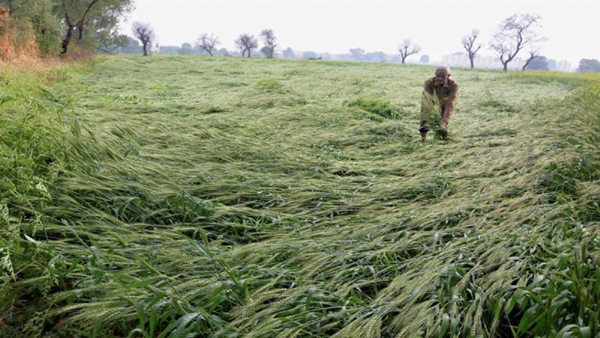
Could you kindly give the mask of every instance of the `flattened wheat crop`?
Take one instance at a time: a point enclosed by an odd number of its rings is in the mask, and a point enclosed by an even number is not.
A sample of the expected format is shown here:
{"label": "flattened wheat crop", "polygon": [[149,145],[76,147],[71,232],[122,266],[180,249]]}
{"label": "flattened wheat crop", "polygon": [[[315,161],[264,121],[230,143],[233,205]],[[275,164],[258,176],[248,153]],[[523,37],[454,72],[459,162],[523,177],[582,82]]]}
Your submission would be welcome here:
{"label": "flattened wheat crop", "polygon": [[493,71],[453,70],[452,77],[461,84],[457,109],[450,122],[451,139],[419,143],[419,109],[423,81],[433,74],[433,67],[357,63],[197,57],[118,57],[101,57],[90,65],[21,72],[2,71],[0,106],[0,305],[1,337],[599,337],[600,259],[598,228],[600,217],[600,80],[599,76],[545,72],[506,74]]}

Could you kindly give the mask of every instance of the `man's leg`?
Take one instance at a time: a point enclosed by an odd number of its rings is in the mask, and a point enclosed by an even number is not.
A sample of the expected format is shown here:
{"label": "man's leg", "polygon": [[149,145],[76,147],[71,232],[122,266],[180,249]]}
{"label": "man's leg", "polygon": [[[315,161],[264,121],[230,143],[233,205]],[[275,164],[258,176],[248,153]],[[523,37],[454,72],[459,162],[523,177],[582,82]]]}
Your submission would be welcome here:
{"label": "man's leg", "polygon": [[441,107],[441,111],[442,125],[444,125],[446,127],[448,126],[448,122],[445,118],[445,113],[446,113],[445,111],[446,107],[444,106]]}
{"label": "man's leg", "polygon": [[427,134],[429,130],[429,125],[424,117],[423,113],[422,112],[421,122],[420,126],[419,131],[421,135],[421,142],[424,143],[425,143]]}
{"label": "man's leg", "polygon": [[429,124],[427,120],[429,111],[427,103],[430,96],[425,92],[424,91],[421,103],[421,116],[420,127],[419,131],[421,135],[421,142],[424,143],[426,142],[426,137],[429,130]]}

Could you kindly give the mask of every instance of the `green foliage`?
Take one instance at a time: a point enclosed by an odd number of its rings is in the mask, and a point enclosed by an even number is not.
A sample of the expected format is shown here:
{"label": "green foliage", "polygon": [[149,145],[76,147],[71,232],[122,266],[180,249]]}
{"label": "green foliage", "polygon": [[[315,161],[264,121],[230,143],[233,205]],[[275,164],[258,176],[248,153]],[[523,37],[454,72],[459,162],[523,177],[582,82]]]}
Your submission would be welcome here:
{"label": "green foliage", "polygon": [[600,72],[600,61],[596,59],[581,59],[577,70],[580,72]]}
{"label": "green foliage", "polygon": [[265,78],[260,80],[256,82],[256,87],[263,91],[268,92],[279,92],[283,91],[284,87],[278,80],[270,78]]}
{"label": "green foliage", "polygon": [[[12,0],[11,19],[18,33],[16,37],[18,41],[22,37],[26,37],[30,32],[34,34],[39,50],[40,56],[45,57],[55,56],[60,53],[65,36],[62,28],[67,14],[74,24],[78,22],[85,13],[88,5],[92,1],[66,0]],[[87,15],[82,26],[82,34],[78,28],[72,41],[78,45],[78,49],[93,50],[100,46],[105,48],[116,43],[120,45],[124,43],[123,38],[118,36],[117,31],[119,22],[125,14],[132,10],[132,0],[99,0]],[[22,44],[21,40],[16,43]]]}
{"label": "green foliage", "polygon": [[368,112],[390,119],[396,119],[401,117],[401,113],[398,107],[395,106],[388,101],[372,97],[362,97],[364,98],[359,98],[353,101],[349,102],[349,107],[357,107]]}
{"label": "green foliage", "polygon": [[[0,291],[3,337],[253,337],[515,337],[598,336],[598,221],[600,197],[597,139],[600,92],[590,76],[544,72],[514,77],[491,71],[474,71],[480,81],[461,81],[475,75],[471,70],[454,70],[453,75],[462,84],[456,113],[450,123],[456,140],[419,146],[418,109],[423,80],[431,68],[382,64],[217,58],[107,56],[99,58],[92,73],[83,68],[4,73],[0,100]],[[362,95],[356,100],[358,78]]]}

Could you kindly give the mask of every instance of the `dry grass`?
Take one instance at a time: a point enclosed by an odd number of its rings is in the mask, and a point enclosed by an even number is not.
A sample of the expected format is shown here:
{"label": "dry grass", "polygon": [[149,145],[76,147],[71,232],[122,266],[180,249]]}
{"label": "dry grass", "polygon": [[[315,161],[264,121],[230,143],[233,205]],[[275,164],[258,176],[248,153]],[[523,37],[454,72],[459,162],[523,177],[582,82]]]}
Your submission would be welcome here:
{"label": "dry grass", "polygon": [[29,65],[39,63],[39,50],[35,36],[31,29],[24,29],[13,24],[7,11],[4,7],[0,7],[0,61],[4,65],[16,63],[18,65]]}

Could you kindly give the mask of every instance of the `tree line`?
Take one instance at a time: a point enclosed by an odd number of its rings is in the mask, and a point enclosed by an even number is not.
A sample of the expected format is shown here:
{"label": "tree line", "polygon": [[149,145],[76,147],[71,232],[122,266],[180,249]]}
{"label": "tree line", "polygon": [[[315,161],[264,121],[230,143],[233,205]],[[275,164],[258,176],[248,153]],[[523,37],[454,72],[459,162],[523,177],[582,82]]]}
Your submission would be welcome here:
{"label": "tree line", "polygon": [[[133,0],[0,0],[0,57],[5,59],[23,49],[34,50],[41,57],[59,55],[65,57],[71,50],[80,51],[95,51],[108,53],[138,49],[133,39],[118,32],[118,25],[133,9]],[[539,34],[541,17],[536,14],[515,14],[502,21],[488,45],[496,55],[504,70],[519,56],[525,54],[523,69],[548,68],[548,59],[540,54],[542,43],[547,40]],[[273,29],[263,29],[258,36],[246,33],[240,34],[234,42],[242,57],[251,57],[262,41],[261,53],[268,58],[273,58],[278,44]],[[220,55],[231,55],[224,49],[217,49],[221,42],[218,36],[208,33],[202,33],[195,44],[186,44],[176,51],[181,54],[191,54],[198,50],[211,56]],[[156,45],[154,30],[149,23],[134,22],[132,26],[132,35],[141,42],[140,52],[147,56]],[[461,43],[470,61],[471,68],[475,68],[476,57],[484,45],[480,40],[478,29],[473,29],[470,33],[462,38]],[[420,53],[421,47],[409,39],[404,39],[398,46],[398,61],[404,64],[411,55]],[[361,48],[352,48],[350,52],[350,59],[360,60],[364,58],[384,61],[386,57],[382,52],[365,53]],[[593,59],[582,59],[579,66],[579,71],[600,71],[600,61]],[[283,57],[293,57],[294,52],[290,47],[283,51]],[[309,59],[318,59],[317,53],[308,52],[303,56]],[[420,61],[428,60],[425,54]]]}
{"label": "tree line", "polygon": [[[509,64],[515,60],[518,55],[526,54],[522,70],[531,69],[550,69],[550,60],[541,55],[541,46],[547,39],[539,34],[537,30],[541,27],[541,15],[527,13],[525,14],[514,14],[501,22],[489,43],[489,47],[496,55],[504,71],[508,70]],[[196,49],[211,56],[220,55],[230,56],[228,50],[216,48],[220,43],[219,37],[213,34],[205,33],[201,34],[196,44]],[[461,43],[469,59],[471,68],[475,68],[475,61],[478,53],[484,45],[479,39],[479,30],[474,29],[462,38]],[[251,57],[252,53],[259,47],[259,39],[252,34],[242,33],[234,42],[242,57]],[[273,58],[277,44],[273,29],[264,29],[259,36],[263,43],[261,51],[267,58]],[[404,64],[409,56],[417,54],[421,51],[420,46],[409,39],[404,39],[398,46],[398,61]],[[363,49],[353,47],[350,51],[350,59],[359,60],[377,60],[384,61],[387,57],[383,52],[365,53]],[[600,71],[598,60],[590,59],[582,59],[578,71]],[[180,54],[194,54],[192,44],[184,44],[181,49],[176,50]],[[293,50],[289,47],[282,52],[284,57],[295,57]],[[306,52],[304,57],[308,59],[318,59],[315,52]],[[421,62],[427,63],[430,58],[426,55],[421,56]],[[134,35],[146,46],[143,41],[134,31]]]}
{"label": "tree line", "polygon": [[0,55],[4,58],[9,57],[12,51],[16,52],[26,44],[35,44],[36,53],[41,57],[58,55],[66,56],[72,48],[83,50],[93,50],[124,43],[126,38],[118,34],[118,23],[133,10],[133,0],[0,0],[0,11],[3,15],[0,22],[0,39],[4,47]]}

